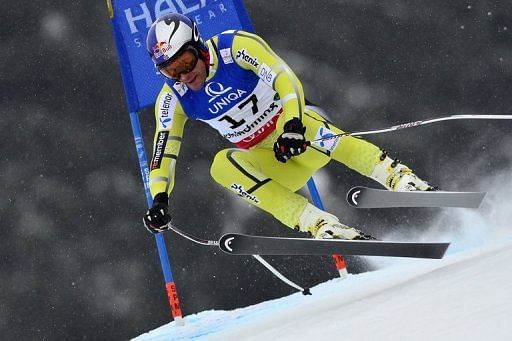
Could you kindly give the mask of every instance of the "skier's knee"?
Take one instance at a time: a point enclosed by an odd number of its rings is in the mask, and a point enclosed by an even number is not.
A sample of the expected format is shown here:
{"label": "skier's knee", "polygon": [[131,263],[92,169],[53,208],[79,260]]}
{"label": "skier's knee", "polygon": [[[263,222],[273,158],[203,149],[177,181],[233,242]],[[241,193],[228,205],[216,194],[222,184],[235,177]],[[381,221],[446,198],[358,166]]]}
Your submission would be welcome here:
{"label": "skier's knee", "polygon": [[220,177],[222,173],[226,171],[228,160],[227,154],[229,150],[230,149],[226,149],[218,152],[215,156],[210,168],[210,174],[215,181],[219,183],[221,183],[221,179]]}

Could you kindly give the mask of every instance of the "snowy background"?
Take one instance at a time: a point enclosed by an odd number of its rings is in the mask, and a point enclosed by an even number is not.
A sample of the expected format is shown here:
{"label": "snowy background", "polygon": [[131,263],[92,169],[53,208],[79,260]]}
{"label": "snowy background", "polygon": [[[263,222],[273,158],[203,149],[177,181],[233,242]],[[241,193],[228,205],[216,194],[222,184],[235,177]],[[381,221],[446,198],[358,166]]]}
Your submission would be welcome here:
{"label": "snowy background", "polygon": [[[5,340],[128,339],[168,323],[170,318],[154,241],[141,224],[145,203],[105,1],[30,1],[22,0],[3,4],[0,28],[0,94],[1,98],[0,143],[0,334]],[[508,1],[316,1],[313,8],[308,1],[246,1],[256,30],[290,64],[303,81],[307,97],[325,108],[339,126],[349,131],[379,128],[426,118],[465,113],[511,114],[512,100],[512,4]],[[381,238],[412,240],[438,237],[457,241],[453,252],[472,252],[510,238],[510,171],[512,164],[512,121],[453,121],[368,138],[402,160],[428,181],[448,190],[484,190],[489,192],[481,211],[423,209],[351,210],[344,202],[345,193],[352,185],[371,185],[370,181],[334,163],[316,176],[326,207],[343,221]],[[228,231],[271,235],[296,236],[266,215],[236,200],[231,194],[219,189],[209,177],[209,165],[216,151],[228,145],[215,132],[198,122],[190,122],[186,129],[172,206],[175,224],[185,231],[211,240]],[[231,310],[294,293],[251,258],[230,256],[191,243],[167,233],[168,248],[185,316],[208,310]],[[271,262],[287,276],[304,286],[314,286],[337,276],[330,257],[268,257]],[[399,265],[348,256],[349,271],[354,274]],[[380,272],[369,272],[343,287],[356,298],[359,281],[384,288]],[[151,109],[140,114],[149,147],[153,126]],[[498,297],[510,305],[510,295]],[[325,290],[334,290],[330,281]]]}

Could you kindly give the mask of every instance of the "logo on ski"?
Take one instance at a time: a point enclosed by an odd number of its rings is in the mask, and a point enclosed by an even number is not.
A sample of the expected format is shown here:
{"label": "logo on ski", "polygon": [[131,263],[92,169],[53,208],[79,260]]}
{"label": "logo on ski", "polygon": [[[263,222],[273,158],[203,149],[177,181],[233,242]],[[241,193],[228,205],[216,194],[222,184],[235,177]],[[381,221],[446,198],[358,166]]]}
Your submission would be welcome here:
{"label": "logo on ski", "polygon": [[361,190],[356,187],[354,188],[352,188],[347,194],[347,201],[353,206],[358,206],[358,202],[357,200],[361,191]]}
{"label": "logo on ski", "polygon": [[222,243],[224,247],[224,249],[230,252],[233,252],[233,249],[230,247],[231,243],[235,238],[236,237],[229,237],[222,241]]}

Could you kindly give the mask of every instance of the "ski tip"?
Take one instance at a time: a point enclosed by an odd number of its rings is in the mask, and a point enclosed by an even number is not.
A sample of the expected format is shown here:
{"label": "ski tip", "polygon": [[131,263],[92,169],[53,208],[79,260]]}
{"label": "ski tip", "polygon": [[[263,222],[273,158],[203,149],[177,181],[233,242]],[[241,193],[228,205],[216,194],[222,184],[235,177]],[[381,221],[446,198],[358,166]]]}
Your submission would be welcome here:
{"label": "ski tip", "polygon": [[434,255],[433,256],[429,258],[436,259],[443,259],[450,245],[450,242],[445,242],[447,243],[440,243],[438,244],[438,248]]}
{"label": "ski tip", "polygon": [[487,193],[488,192],[479,192],[480,196],[479,201],[476,206],[475,208],[479,208],[481,205],[481,204],[483,201]]}

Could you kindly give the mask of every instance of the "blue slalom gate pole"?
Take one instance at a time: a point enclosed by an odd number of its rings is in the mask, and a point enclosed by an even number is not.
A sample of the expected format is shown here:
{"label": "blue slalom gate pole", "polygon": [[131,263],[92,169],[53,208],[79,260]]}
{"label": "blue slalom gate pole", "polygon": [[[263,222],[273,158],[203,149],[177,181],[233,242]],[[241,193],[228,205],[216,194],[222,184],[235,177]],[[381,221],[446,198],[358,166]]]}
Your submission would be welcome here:
{"label": "blue slalom gate pole", "polygon": [[[174,319],[179,323],[183,322],[182,317],[183,317],[177,292],[172,273],[165,242],[164,236],[160,233],[155,235],[156,243],[164,278],[169,304],[171,308],[171,312]],[[144,187],[148,208],[152,206],[153,200],[150,192],[149,183],[149,168],[139,119],[137,112],[131,112],[130,117],[131,125],[133,134]]]}
{"label": "blue slalom gate pole", "polygon": [[[312,176],[307,182],[307,186],[314,204],[317,207],[324,210],[324,206],[323,204],[315,183]],[[342,255],[334,254],[332,257],[335,263],[336,268],[338,271],[341,278],[345,278],[347,276],[348,272],[346,267],[346,263]]]}
{"label": "blue slalom gate pole", "polygon": [[[235,29],[253,32],[253,27],[242,0],[195,0],[191,1],[131,0],[106,0],[119,62],[138,158],[148,206],[152,207],[152,198],[149,187],[149,175],[150,171],[145,151],[138,113],[141,109],[153,105],[158,94],[164,82],[164,78],[156,73],[145,46],[145,41],[148,30],[152,22],[162,15],[171,12],[182,13],[196,20],[201,34],[205,40],[228,29]],[[173,318],[180,324],[184,322],[167,252],[165,240],[162,234],[157,234],[155,237],[169,302]]]}
{"label": "blue slalom gate pole", "polygon": [[[195,0],[191,1],[131,0],[106,0],[119,62],[136,148],[148,206],[152,206],[152,198],[149,187],[149,166],[145,151],[138,113],[141,109],[153,105],[158,94],[164,82],[163,77],[157,74],[145,46],[146,35],[152,22],[162,15],[171,12],[182,13],[196,20],[201,34],[205,40],[228,29],[235,29],[253,32],[253,27],[242,0]],[[167,252],[165,240],[162,234],[157,234],[155,237],[169,302],[173,318],[180,324],[184,322]]]}

